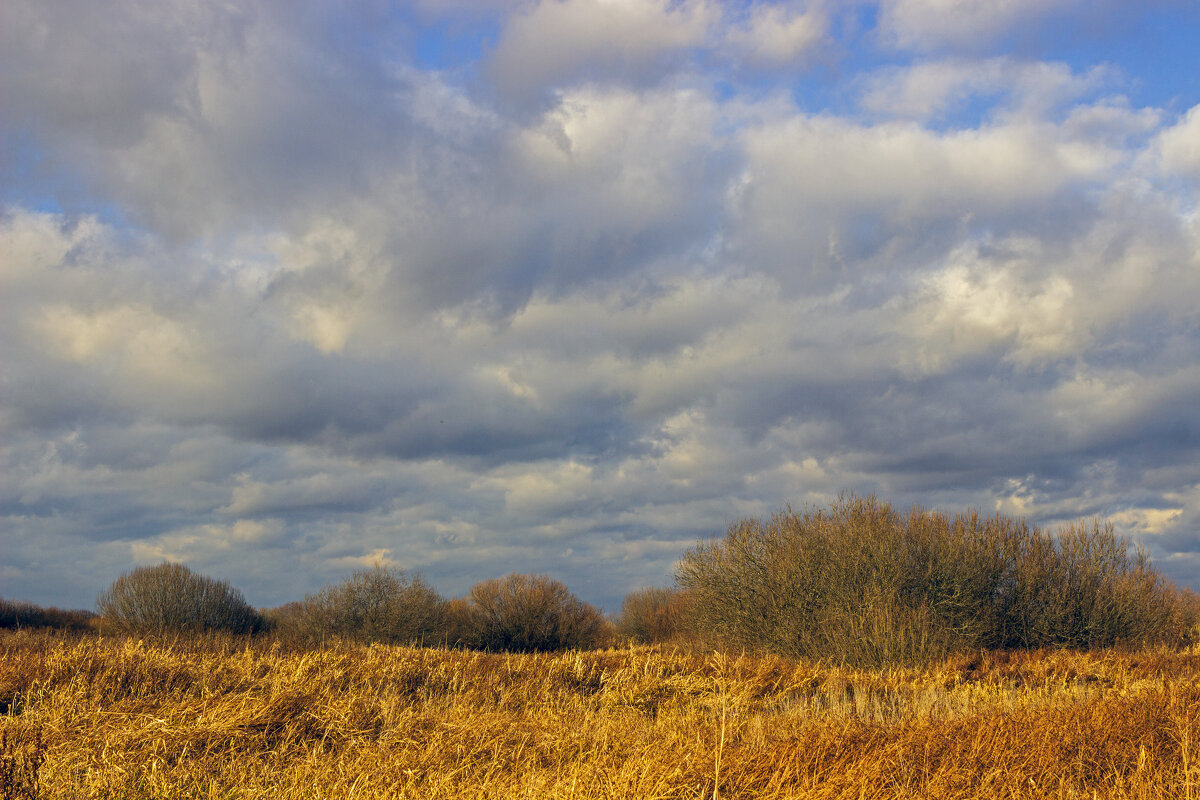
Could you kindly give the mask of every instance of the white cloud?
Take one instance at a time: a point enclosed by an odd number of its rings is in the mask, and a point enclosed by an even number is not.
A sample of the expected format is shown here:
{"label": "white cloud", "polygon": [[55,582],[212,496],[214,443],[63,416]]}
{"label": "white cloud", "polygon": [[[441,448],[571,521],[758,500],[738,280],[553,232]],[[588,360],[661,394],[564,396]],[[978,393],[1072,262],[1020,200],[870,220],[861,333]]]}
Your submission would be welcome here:
{"label": "white cloud", "polygon": [[1085,5],[1079,0],[937,0],[881,0],[881,29],[900,47],[925,50],[945,46],[965,49],[991,43],[1020,25],[1036,25],[1044,16]]}
{"label": "white cloud", "polygon": [[787,288],[828,287],[839,280],[852,280],[855,273],[876,269],[905,270],[922,261],[940,260],[957,238],[974,230],[1024,228],[1035,224],[1052,208],[1072,208],[1063,196],[1079,196],[1129,156],[1102,140],[1072,138],[1063,128],[1044,122],[1016,121],[979,128],[938,132],[910,123],[857,124],[833,116],[795,116],[745,130],[746,173],[733,199],[747,262],[778,276]]}
{"label": "white cloud", "polygon": [[1009,267],[979,262],[974,252],[955,253],[945,268],[922,277],[923,297],[905,316],[905,334],[917,345],[916,366],[923,371],[943,371],[959,359],[975,357],[997,348],[1004,352],[1002,360],[1024,368],[1081,356],[1087,333],[1078,330],[1073,305],[1075,292],[1070,282],[1062,276],[1041,277],[1027,283]]}
{"label": "white cloud", "polygon": [[1075,74],[1068,65],[1042,62],[1021,62],[1005,56],[981,60],[958,58],[920,63],[911,66],[886,68],[868,80],[862,103],[868,111],[921,120],[940,116],[974,97],[999,96],[1005,100],[999,105],[989,104],[990,113],[1007,118],[1017,116],[1035,119],[1044,118],[1048,112],[1104,84],[1107,70],[1095,67],[1084,75]]}
{"label": "white cloud", "polygon": [[278,520],[240,520],[227,524],[208,524],[175,530],[150,538],[131,541],[129,545],[133,563],[145,564],[166,561],[185,563],[222,561],[229,559],[228,552],[244,548],[283,544],[284,525]]}
{"label": "white cloud", "polygon": [[731,29],[726,38],[727,43],[744,56],[752,65],[773,66],[782,66],[804,61],[825,41],[828,25],[827,17],[819,9],[810,9],[800,13],[793,12],[784,5],[761,4],[754,7],[746,24]]}
{"label": "white cloud", "polygon": [[1161,132],[1158,140],[1161,168],[1166,174],[1183,176],[1200,181],[1200,104],[1190,109],[1182,120]]}
{"label": "white cloud", "polygon": [[717,8],[706,0],[671,2],[667,0],[541,0],[508,20],[492,57],[492,71],[498,84],[508,93],[523,100],[534,99],[544,90],[571,85],[581,81],[617,78],[639,85],[663,74],[664,58],[669,60],[685,49],[702,45],[719,16]]}

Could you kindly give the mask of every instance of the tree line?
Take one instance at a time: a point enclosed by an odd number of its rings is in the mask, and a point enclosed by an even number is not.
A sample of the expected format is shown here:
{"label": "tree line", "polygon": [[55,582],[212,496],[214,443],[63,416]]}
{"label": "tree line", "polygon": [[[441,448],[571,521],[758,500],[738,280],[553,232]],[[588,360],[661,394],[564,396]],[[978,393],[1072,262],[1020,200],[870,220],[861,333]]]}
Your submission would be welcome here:
{"label": "tree line", "polygon": [[[294,646],[317,647],[341,641],[428,645],[525,652],[596,648],[629,641],[762,651],[864,666],[927,662],[956,652],[1012,649],[1184,646],[1200,640],[1200,597],[1167,581],[1140,549],[1099,521],[1071,523],[1052,533],[1005,515],[949,514],[917,508],[903,513],[875,497],[843,496],[829,508],[781,511],[769,519],[745,519],[730,526],[723,537],[696,544],[677,564],[674,586],[636,590],[625,598],[620,614],[610,619],[550,576],[515,574],[479,582],[465,597],[445,599],[419,575],[381,566],[357,571],[343,581],[278,608],[256,611],[233,586],[173,563],[137,568],[119,577],[97,600],[98,619],[87,619],[87,612],[44,611],[72,616],[72,625],[138,635],[223,633],[270,636]],[[17,627],[5,613],[13,604],[0,602],[0,627]],[[26,627],[37,608],[25,605]]]}

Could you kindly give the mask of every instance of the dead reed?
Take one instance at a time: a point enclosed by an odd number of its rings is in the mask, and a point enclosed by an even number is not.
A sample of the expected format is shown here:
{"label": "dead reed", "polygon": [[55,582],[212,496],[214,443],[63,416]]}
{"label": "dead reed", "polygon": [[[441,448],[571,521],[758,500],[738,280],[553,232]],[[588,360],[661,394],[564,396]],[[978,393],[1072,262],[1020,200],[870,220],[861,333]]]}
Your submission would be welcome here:
{"label": "dead reed", "polygon": [[1043,652],[953,657],[928,668],[862,670],[770,657],[691,653],[652,648],[524,655],[382,646],[357,646],[295,652],[248,640],[210,638],[162,644],[120,638],[67,640],[21,631],[0,636],[0,797],[60,798],[916,798],[1200,798],[1200,652]]}

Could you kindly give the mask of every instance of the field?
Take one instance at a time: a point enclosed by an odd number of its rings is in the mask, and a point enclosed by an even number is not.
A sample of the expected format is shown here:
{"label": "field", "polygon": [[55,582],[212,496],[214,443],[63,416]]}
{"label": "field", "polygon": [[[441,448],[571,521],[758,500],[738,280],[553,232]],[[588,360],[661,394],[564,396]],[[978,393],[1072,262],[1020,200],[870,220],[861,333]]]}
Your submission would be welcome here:
{"label": "field", "polygon": [[1044,652],[954,657],[928,669],[859,671],[774,658],[640,648],[545,655],[516,655],[380,646],[291,651],[259,641],[204,639],[158,644],[120,638],[70,638],[25,632],[3,632],[0,646],[0,796],[18,798],[1176,798],[1200,798],[1200,652]]}

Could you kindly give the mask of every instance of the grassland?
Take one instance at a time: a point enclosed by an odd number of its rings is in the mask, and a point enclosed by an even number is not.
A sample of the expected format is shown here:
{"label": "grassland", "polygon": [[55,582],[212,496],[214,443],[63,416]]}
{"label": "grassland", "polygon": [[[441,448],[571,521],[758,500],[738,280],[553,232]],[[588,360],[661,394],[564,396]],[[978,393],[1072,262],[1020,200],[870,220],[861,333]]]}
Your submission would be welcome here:
{"label": "grassland", "polygon": [[675,652],[654,647],[528,656],[381,646],[289,651],[261,642],[209,639],[166,644],[8,632],[0,640],[0,795],[48,798],[967,798],[1200,798],[1200,652],[986,654],[949,659],[929,669],[855,670],[767,657]]}

